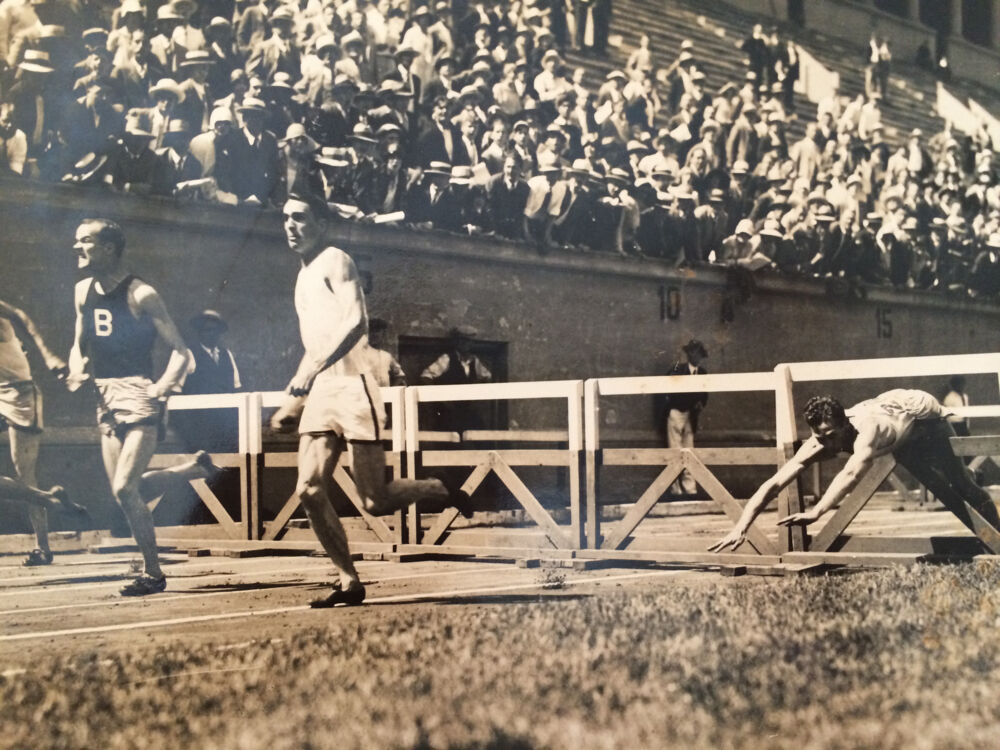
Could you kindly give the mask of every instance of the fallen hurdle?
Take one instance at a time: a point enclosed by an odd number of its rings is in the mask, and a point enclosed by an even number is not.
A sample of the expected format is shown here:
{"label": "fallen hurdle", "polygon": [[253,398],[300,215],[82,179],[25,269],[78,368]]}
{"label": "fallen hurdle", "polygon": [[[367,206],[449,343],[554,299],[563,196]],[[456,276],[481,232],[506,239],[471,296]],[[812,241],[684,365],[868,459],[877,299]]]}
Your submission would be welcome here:
{"label": "fallen hurdle", "polygon": [[[882,456],[821,527],[811,529],[812,537],[801,551],[792,551],[785,557],[790,561],[877,565],[935,557],[971,557],[981,551],[975,537],[856,537],[846,533],[848,527],[894,470],[896,463],[892,456]],[[893,379],[964,374],[1000,374],[1000,354],[972,354],[962,355],[779,364],[775,372],[781,373],[786,385],[788,412],[780,416],[777,424],[779,439],[793,435],[796,429],[793,383],[846,380]],[[1000,451],[1000,435],[970,438],[954,438],[951,443],[957,455],[990,456]],[[980,541],[995,554],[1000,554],[1000,535],[966,503]],[[1000,405],[955,409],[962,416],[1000,416]]]}

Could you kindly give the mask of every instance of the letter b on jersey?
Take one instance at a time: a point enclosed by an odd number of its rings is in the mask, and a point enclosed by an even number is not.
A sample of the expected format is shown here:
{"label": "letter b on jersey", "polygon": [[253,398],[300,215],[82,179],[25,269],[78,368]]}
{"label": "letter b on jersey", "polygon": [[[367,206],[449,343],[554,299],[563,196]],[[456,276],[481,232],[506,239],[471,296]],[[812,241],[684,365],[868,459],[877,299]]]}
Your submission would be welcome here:
{"label": "letter b on jersey", "polygon": [[112,315],[110,311],[105,309],[94,309],[94,320],[95,334],[98,336],[110,336],[113,330],[112,323]]}

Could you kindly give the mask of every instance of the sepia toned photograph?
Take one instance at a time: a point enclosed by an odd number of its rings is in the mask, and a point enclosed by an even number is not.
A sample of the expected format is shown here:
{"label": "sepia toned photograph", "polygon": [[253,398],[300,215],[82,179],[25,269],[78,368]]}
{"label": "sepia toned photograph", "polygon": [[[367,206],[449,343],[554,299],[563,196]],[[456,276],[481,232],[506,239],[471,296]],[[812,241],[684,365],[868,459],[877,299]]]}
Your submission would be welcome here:
{"label": "sepia toned photograph", "polygon": [[629,749],[993,750],[1000,726],[1000,0],[0,0],[0,750],[588,750]]}

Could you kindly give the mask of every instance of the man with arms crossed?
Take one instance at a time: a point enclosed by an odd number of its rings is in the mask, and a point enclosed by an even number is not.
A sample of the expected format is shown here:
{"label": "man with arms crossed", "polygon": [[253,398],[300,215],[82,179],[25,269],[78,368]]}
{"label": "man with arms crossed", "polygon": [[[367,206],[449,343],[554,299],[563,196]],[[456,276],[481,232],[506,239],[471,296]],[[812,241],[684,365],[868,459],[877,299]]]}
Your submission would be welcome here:
{"label": "man with arms crossed", "polygon": [[812,433],[792,459],[763,484],[748,501],[738,522],[728,534],[709,548],[712,552],[737,547],[745,540],[749,526],[764,507],[812,463],[832,458],[839,453],[851,454],[845,466],[833,479],[819,502],[810,510],[792,514],[778,521],[780,525],[810,524],[835,506],[853,490],[877,458],[890,453],[970,529],[975,533],[973,520],[966,508],[966,502],[991,526],[1000,532],[1000,517],[988,493],[976,485],[963,462],[954,455],[949,440],[955,433],[945,417],[948,413],[934,397],[924,391],[893,389],[845,410],[839,402],[828,396],[817,396],[805,403],[804,414]]}
{"label": "man with arms crossed", "polygon": [[378,387],[369,369],[368,322],[364,296],[355,264],[345,251],[323,244],[329,217],[327,206],[320,198],[291,196],[284,206],[284,226],[289,248],[300,255],[302,265],[296,281],[294,300],[305,354],[287,389],[287,401],[272,415],[271,426],[277,432],[291,432],[298,418],[299,444],[297,494],[317,536],[341,577],[330,596],[311,603],[315,608],[361,604],[366,594],[352,560],[345,531],[331,501],[336,464],[347,443],[351,444],[353,478],[367,513],[388,514],[419,500],[443,501],[451,497],[462,498],[463,492],[450,493],[440,480],[397,479],[386,483],[384,450],[381,443],[385,414]]}
{"label": "man with arms crossed", "polygon": [[67,500],[63,487],[56,486],[45,492],[37,488],[36,467],[42,432],[42,399],[32,379],[28,360],[22,347],[22,341],[33,341],[49,370],[61,378],[65,376],[66,364],[49,350],[30,318],[19,309],[0,300],[0,430],[9,427],[10,452],[17,479],[0,476],[0,496],[27,504],[30,521],[36,537],[37,548],[31,551],[23,565],[36,566],[51,564],[53,557],[49,544],[47,509],[63,510],[79,520],[87,519],[86,509]]}
{"label": "man with arms crossed", "polygon": [[[192,461],[165,470],[145,471],[156,449],[164,399],[184,380],[193,358],[155,288],[123,269],[124,233],[119,225],[107,219],[85,219],[76,230],[74,248],[78,258],[78,267],[91,275],[76,284],[75,297],[76,318],[74,344],[70,353],[68,387],[75,392],[87,378],[92,378],[97,391],[102,457],[114,498],[122,507],[144,561],[144,574],[120,590],[123,596],[139,596],[160,592],[166,588],[166,579],[160,567],[152,515],[144,501],[160,494],[173,482],[209,477],[215,468],[207,454],[199,452]],[[157,382],[152,380],[152,351],[158,337],[172,349],[166,369]]]}

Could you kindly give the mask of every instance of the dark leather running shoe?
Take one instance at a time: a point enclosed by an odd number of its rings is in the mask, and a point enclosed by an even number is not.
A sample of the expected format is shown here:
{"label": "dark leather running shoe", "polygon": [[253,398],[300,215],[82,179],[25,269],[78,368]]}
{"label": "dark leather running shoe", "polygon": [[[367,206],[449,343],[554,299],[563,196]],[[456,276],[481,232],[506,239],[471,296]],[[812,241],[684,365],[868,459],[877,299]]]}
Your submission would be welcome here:
{"label": "dark leather running shoe", "polygon": [[120,589],[121,596],[144,596],[161,592],[165,590],[167,582],[165,576],[157,578],[147,575],[143,575],[138,577],[133,581]]}
{"label": "dark leather running shoe", "polygon": [[337,587],[325,598],[315,600],[310,603],[310,608],[330,608],[341,605],[346,606],[356,606],[362,604],[365,598],[366,592],[365,587],[358,582],[357,586],[353,586],[345,590]]}

